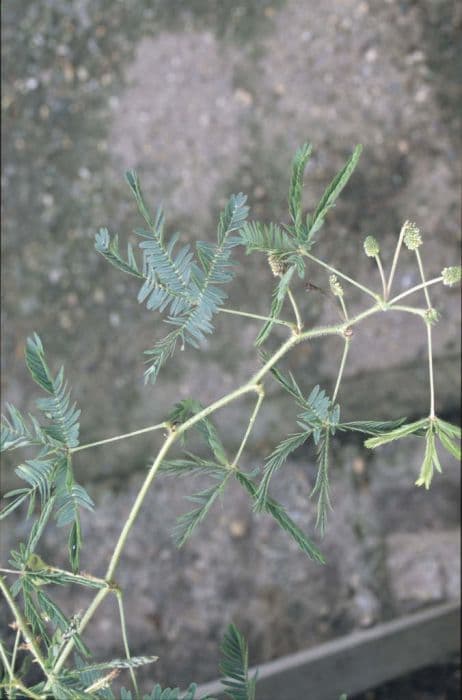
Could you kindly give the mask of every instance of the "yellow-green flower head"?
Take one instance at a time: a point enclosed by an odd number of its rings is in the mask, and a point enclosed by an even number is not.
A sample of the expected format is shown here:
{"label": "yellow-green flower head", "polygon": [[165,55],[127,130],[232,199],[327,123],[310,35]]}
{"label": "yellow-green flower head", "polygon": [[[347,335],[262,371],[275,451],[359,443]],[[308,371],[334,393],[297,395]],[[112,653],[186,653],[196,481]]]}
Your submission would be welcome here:
{"label": "yellow-green flower head", "polygon": [[338,280],[336,275],[332,274],[329,278],[330,288],[333,295],[339,297],[343,297],[344,293],[344,291],[341,285]]}
{"label": "yellow-green flower head", "polygon": [[416,224],[409,221],[406,221],[403,227],[404,231],[404,243],[409,250],[415,250],[422,245],[422,240],[420,230],[416,225]]}
{"label": "yellow-green flower head", "polygon": [[426,320],[430,325],[434,325],[438,321],[440,316],[439,312],[435,309],[434,308],[430,308],[426,310],[425,315]]}
{"label": "yellow-green flower head", "polygon": [[447,267],[442,270],[443,284],[448,286],[452,286],[461,282],[462,274],[462,266],[453,266],[451,267]]}
{"label": "yellow-green flower head", "polygon": [[380,251],[380,247],[378,241],[372,235],[368,235],[365,240],[363,244],[365,253],[369,257],[375,257],[379,255]]}

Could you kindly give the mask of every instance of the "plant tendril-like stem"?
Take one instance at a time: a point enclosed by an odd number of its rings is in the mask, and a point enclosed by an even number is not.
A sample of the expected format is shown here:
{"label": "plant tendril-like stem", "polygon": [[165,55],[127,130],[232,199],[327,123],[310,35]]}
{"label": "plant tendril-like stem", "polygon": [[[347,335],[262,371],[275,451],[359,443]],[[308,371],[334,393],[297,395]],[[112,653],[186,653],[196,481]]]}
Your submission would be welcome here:
{"label": "plant tendril-like stem", "polygon": [[335,387],[331,402],[334,403],[337,397],[345,366],[347,357],[351,342],[351,338],[347,337],[345,340],[343,352],[339,369]]}
{"label": "plant tendril-like stem", "polygon": [[292,329],[293,325],[291,322],[279,319],[275,319],[270,317],[252,313],[221,307],[219,312],[222,312],[233,315],[241,316],[264,321],[270,321],[273,323],[286,326]]}
{"label": "plant tendril-like stem", "polygon": [[435,284],[443,281],[442,275],[437,277],[423,283],[419,284],[404,292],[394,297],[388,301],[389,305],[394,305],[398,301],[420,290],[431,286]]}
{"label": "plant tendril-like stem", "polygon": [[[124,608],[123,601],[123,593],[119,590],[116,594],[118,604],[121,629],[124,647],[127,660],[130,661],[131,657],[128,641]],[[140,695],[139,690],[135,674],[134,668],[130,666],[129,670],[130,672],[132,682],[135,693],[135,697],[139,699]]]}
{"label": "plant tendril-like stem", "polygon": [[262,403],[264,399],[264,391],[262,386],[261,391],[258,396],[254,409],[251,415],[248,423],[247,428],[238,450],[232,463],[231,468],[233,469],[237,467],[241,456],[252,430],[258,413],[260,409]]}
{"label": "plant tendril-like stem", "polygon": [[295,299],[293,293],[288,286],[287,294],[294,312],[295,317],[296,319],[297,329],[299,332],[302,330],[303,324],[298,306]]}
{"label": "plant tendril-like stem", "polygon": [[369,296],[371,296],[376,302],[380,297],[374,292],[360,283],[341,272],[337,269],[321,260],[317,258],[303,249],[299,252],[326,269],[335,274],[359,289]]}
{"label": "plant tendril-like stem", "polygon": [[161,429],[166,427],[166,423],[164,422],[128,433],[115,436],[111,438],[104,439],[96,442],[90,443],[73,448],[70,449],[70,452],[73,453],[87,449],[105,444],[107,444],[124,439],[137,436],[142,434]]}
{"label": "plant tendril-like stem", "polygon": [[395,250],[388,282],[386,289],[386,300],[389,297],[396,269],[398,259],[402,245],[405,231],[405,224],[401,228],[397,244]]}

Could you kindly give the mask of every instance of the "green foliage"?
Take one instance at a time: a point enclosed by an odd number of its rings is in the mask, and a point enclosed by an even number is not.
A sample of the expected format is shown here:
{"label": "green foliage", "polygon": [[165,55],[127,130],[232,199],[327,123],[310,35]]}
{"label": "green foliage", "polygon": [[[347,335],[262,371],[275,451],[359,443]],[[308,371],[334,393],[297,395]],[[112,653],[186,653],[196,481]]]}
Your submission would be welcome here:
{"label": "green foliage", "polygon": [[256,674],[253,678],[249,678],[248,667],[248,648],[245,640],[238,630],[234,625],[230,625],[225,633],[221,648],[223,659],[220,666],[220,670],[224,676],[222,683],[226,689],[226,695],[232,700],[255,700],[256,684]]}
{"label": "green foliage", "polygon": [[121,257],[117,238],[111,239],[105,228],[96,235],[95,247],[110,263],[119,269],[145,279],[137,297],[140,303],[145,303],[149,310],[167,312],[166,322],[175,329],[159,340],[147,351],[149,367],[145,374],[146,380],[155,381],[161,367],[174,353],[179,341],[183,347],[186,342],[197,349],[207,334],[213,332],[212,318],[219,310],[227,296],[222,286],[232,280],[234,274],[231,251],[241,240],[231,234],[240,230],[246,219],[249,208],[245,206],[246,198],[243,194],[233,195],[219,218],[216,243],[200,241],[196,243],[196,259],[188,244],[175,250],[179,237],[176,233],[167,241],[164,230],[165,222],[163,211],[158,209],[156,216],[152,217],[144,201],[136,173],[130,170],[127,174],[127,180],[134,195],[140,212],[148,225],[148,229],[135,229],[135,233],[143,239],[139,245],[142,252],[142,266],[140,268],[129,245],[126,260]]}
{"label": "green foliage", "polygon": [[[415,226],[406,222],[397,243],[388,285],[378,259],[384,298],[309,253],[316,235],[356,167],[362,148],[358,146],[331,182],[311,214],[304,215],[302,205],[303,181],[312,146],[304,144],[297,152],[292,164],[288,201],[289,225],[246,221],[248,212],[244,194],[233,195],[218,219],[216,242],[199,241],[193,246],[182,241],[177,233],[167,235],[163,210],[150,214],[134,170],[125,176],[146,226],[135,230],[139,243],[136,251],[129,242],[125,254],[121,252],[118,236],[100,228],[94,247],[113,267],[139,280],[138,302],[161,315],[171,330],[146,351],[149,365],[145,377],[154,381],[166,360],[173,355],[178,345],[199,347],[207,334],[212,333],[214,316],[221,310],[227,296],[224,288],[234,277],[233,249],[240,244],[250,253],[264,253],[276,281],[269,314],[256,340],[257,346],[268,340],[276,323],[283,324],[291,336],[271,354],[263,354],[264,364],[244,383],[206,407],[193,398],[178,402],[163,423],[108,439],[79,446],[79,409],[72,403],[62,367],[55,376],[50,370],[40,338],[35,334],[26,342],[26,364],[33,379],[45,394],[35,402],[40,416],[26,415],[8,403],[1,424],[1,450],[29,450],[14,470],[24,485],[7,493],[0,520],[26,504],[25,517],[30,519],[27,536],[10,554],[11,569],[1,569],[0,586],[18,629],[13,651],[5,650],[1,642],[0,654],[12,667],[2,685],[10,698],[19,697],[33,672],[41,678],[29,689],[33,697],[116,700],[111,684],[119,673],[129,670],[135,694],[122,688],[120,700],[199,700],[194,683],[185,691],[156,685],[150,694],[141,695],[137,686],[135,669],[158,659],[153,656],[130,656],[122,594],[113,577],[146,495],[157,473],[188,478],[197,476],[207,481],[189,499],[194,506],[178,518],[173,537],[181,547],[211,512],[214,505],[232,480],[244,490],[253,509],[269,515],[313,562],[324,564],[322,553],[291,517],[286,506],[270,496],[271,479],[297,449],[313,440],[318,468],[312,494],[317,500],[316,527],[324,534],[329,507],[329,448],[335,433],[364,433],[367,447],[376,448],[413,435],[426,442],[417,485],[429,488],[435,472],[441,470],[439,449],[460,460],[460,429],[436,416],[431,333],[437,315],[430,301],[427,287],[439,281],[450,286],[460,280],[460,267],[446,267],[439,278],[426,282],[419,253],[416,258],[423,283],[389,300],[389,290],[402,243],[415,250],[425,240]],[[367,317],[385,310],[416,313],[425,321],[428,340],[430,414],[409,424],[405,419],[340,421],[340,406],[337,400],[353,327]],[[165,430],[164,441],[147,474],[119,535],[103,579],[79,571],[82,544],[81,513],[94,507],[90,496],[74,478],[73,452],[158,429]],[[244,470],[245,449],[259,410],[263,410],[266,378],[270,372],[297,406],[299,431],[284,437],[265,460],[260,480],[257,471]],[[292,374],[284,375],[277,365],[294,346],[325,335],[340,335],[346,342],[333,395],[316,385],[307,395]],[[304,278],[306,258],[328,271],[331,293],[341,298],[342,323],[306,329],[296,299],[297,278]],[[94,662],[84,639],[85,628],[106,596],[117,595],[125,658]],[[238,630],[230,625],[224,637],[222,670],[226,693],[231,700],[255,700],[255,677],[249,678],[247,645]],[[212,418],[213,412],[251,394],[258,398],[234,458],[229,459],[227,442],[220,434]],[[52,517],[58,526],[68,528],[69,571],[45,562],[39,553],[42,538]],[[56,586],[76,585],[95,590],[95,596],[86,610],[67,616],[52,598]],[[349,318],[339,278],[345,279],[374,300],[373,306]],[[177,442],[183,446],[193,429],[202,438],[199,456],[185,449],[180,457],[168,453]],[[421,288],[425,291],[426,310],[414,309],[394,303]],[[380,244],[369,235],[363,246],[368,256],[377,257]],[[285,306],[293,316],[293,323],[279,318]],[[228,313],[263,318],[255,314],[225,308]],[[18,649],[29,651],[18,664]]]}

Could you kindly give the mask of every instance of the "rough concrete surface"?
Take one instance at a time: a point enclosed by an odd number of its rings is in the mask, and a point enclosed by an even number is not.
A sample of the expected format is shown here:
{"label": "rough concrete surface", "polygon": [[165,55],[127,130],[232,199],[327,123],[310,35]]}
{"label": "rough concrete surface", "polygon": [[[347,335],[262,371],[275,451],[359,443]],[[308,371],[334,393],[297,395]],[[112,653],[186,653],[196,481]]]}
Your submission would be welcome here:
{"label": "rough concrete surface", "polygon": [[[156,387],[142,385],[143,352],[161,331],[158,319],[136,303],[137,284],[109,267],[93,250],[93,232],[104,225],[127,241],[140,221],[122,176],[127,166],[138,169],[149,202],[165,206],[169,231],[179,230],[183,240],[213,239],[217,214],[231,192],[246,191],[254,218],[287,222],[288,167],[295,148],[307,139],[315,145],[306,179],[305,205],[311,207],[357,141],[365,146],[359,167],[320,235],[315,254],[377,289],[380,283],[373,262],[362,255],[362,239],[372,232],[381,242],[385,266],[390,264],[399,227],[406,218],[417,221],[426,240],[422,252],[429,276],[459,261],[459,208],[460,58],[454,37],[461,24],[460,8],[447,0],[362,1],[254,0],[243,3],[186,1],[125,3],[100,0],[61,3],[56,0],[24,0],[3,5],[3,126],[2,399],[30,411],[36,394],[22,362],[25,337],[38,330],[56,368],[64,362],[76,401],[82,406],[81,439],[86,442],[156,423],[178,399],[194,396],[206,404],[243,381],[260,364],[253,345],[259,324],[221,315],[216,322],[217,331],[200,352],[188,348],[165,367]],[[160,479],[142,511],[121,568],[134,653],[159,653],[154,678],[179,684],[216,676],[217,644],[226,624],[233,618],[248,636],[254,662],[260,662],[455,594],[459,483],[449,460],[428,494],[414,488],[422,447],[418,441],[370,455],[356,442],[336,442],[332,487],[334,510],[323,547],[329,564],[322,568],[308,562],[266,518],[253,516],[242,492],[233,489],[184,550],[176,551],[168,534],[192,485]],[[383,315],[357,328],[340,397],[345,418],[422,416],[428,403],[425,333],[418,319]],[[77,477],[87,485],[98,507],[86,524],[86,568],[100,572],[159,440],[147,436],[76,456]],[[434,341],[438,411],[456,421],[459,408],[460,291],[446,288],[433,290],[432,303],[443,312]],[[275,480],[275,492],[301,526],[312,533],[315,513],[308,497],[316,476],[312,453],[303,453]],[[248,449],[249,466],[260,464],[279,438],[296,428],[293,413],[276,385],[268,384],[268,400]],[[263,314],[268,311],[273,280],[262,257],[236,253],[243,265],[230,292],[230,306]],[[307,391],[319,381],[328,389],[334,383],[342,347],[334,338],[295,349],[288,363]],[[92,640],[101,658],[121,649],[109,609],[94,621]],[[242,401],[216,417],[231,450],[237,446],[250,405]],[[323,297],[300,287],[298,292],[307,323],[331,321],[335,312]],[[405,254],[396,274],[396,291],[419,281],[412,255]],[[50,530],[43,555],[63,563],[64,549]],[[15,528],[2,529],[2,561],[14,535],[25,536],[24,526],[14,517]],[[2,489],[12,487],[14,459],[3,461]],[[362,295],[349,288],[346,300],[352,313],[364,307]],[[309,280],[323,287],[327,276],[313,268]],[[84,605],[78,594],[64,602],[74,610]]]}

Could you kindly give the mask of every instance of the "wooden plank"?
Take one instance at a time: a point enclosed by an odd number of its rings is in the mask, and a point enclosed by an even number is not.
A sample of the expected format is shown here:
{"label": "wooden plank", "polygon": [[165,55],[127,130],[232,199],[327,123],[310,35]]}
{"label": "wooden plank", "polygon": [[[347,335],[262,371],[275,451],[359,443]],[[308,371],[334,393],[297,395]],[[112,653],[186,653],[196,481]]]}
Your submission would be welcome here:
{"label": "wooden plank", "polygon": [[[388,623],[381,624],[371,629],[357,632],[310,649],[286,656],[258,667],[257,698],[264,700],[336,700],[343,692],[352,695],[364,691],[418,669],[447,659],[451,654],[460,651],[460,602],[441,605]],[[210,693],[219,698],[224,698],[221,683],[211,682],[198,688],[198,698]]]}

